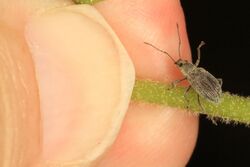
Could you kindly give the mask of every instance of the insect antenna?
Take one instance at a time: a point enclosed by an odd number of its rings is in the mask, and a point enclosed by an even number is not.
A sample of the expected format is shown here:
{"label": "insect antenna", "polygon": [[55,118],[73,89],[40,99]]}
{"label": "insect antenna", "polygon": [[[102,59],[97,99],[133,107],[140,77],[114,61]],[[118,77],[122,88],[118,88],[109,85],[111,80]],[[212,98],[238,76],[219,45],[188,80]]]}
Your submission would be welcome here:
{"label": "insect antenna", "polygon": [[178,49],[179,59],[181,59],[181,55],[180,51],[181,47],[181,41],[180,36],[179,27],[178,23],[176,23],[178,36],[179,44],[178,45]]}
{"label": "insect antenna", "polygon": [[165,54],[175,63],[176,62],[170,55],[170,54],[165,51],[160,49],[153,45],[147,42],[143,42],[146,44],[161,52]]}

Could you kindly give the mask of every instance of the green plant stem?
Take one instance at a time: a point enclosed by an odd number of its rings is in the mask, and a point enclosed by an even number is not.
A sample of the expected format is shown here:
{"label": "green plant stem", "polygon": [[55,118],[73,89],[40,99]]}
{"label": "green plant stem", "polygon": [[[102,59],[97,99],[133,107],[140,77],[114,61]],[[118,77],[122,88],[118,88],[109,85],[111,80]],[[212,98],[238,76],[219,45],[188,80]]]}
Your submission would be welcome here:
{"label": "green plant stem", "polygon": [[184,97],[184,93],[186,89],[185,87],[179,87],[171,88],[171,86],[166,84],[147,80],[137,80],[135,84],[132,96],[132,100],[137,101],[156,104],[184,109],[187,109],[187,105],[189,111],[195,113],[200,113],[208,115],[211,119],[217,118],[221,118],[223,121],[228,122],[233,121],[248,124],[250,123],[250,97],[242,97],[235,95],[233,95],[227,92],[223,93],[220,104],[215,104],[201,97],[201,104],[204,109],[203,111],[200,105],[199,105],[197,97],[197,93],[192,89],[188,92],[187,96],[188,102]]}
{"label": "green plant stem", "polygon": [[92,5],[100,1],[103,1],[101,0],[73,0],[73,2],[75,2],[77,4],[88,4]]}

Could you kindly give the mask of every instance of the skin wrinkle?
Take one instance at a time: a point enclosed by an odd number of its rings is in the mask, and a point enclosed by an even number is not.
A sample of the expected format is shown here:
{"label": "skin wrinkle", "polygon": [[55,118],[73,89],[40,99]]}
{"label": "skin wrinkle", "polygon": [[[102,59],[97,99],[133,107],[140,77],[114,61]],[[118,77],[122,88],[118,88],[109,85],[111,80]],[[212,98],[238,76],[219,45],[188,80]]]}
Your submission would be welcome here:
{"label": "skin wrinkle", "polygon": [[[4,25],[0,29],[0,58],[1,70],[0,81],[1,85],[0,90],[1,93],[0,98],[1,108],[0,117],[5,121],[0,126],[0,132],[5,132],[0,141],[0,145],[4,145],[0,151],[0,161],[0,166],[7,167],[11,166],[19,167],[28,166],[34,162],[39,157],[38,155],[40,151],[40,132],[38,108],[39,106],[38,101],[37,90],[34,77],[34,72],[31,65],[31,61],[24,40],[19,33]],[[33,138],[29,138],[29,134],[33,136]]]}
{"label": "skin wrinkle", "polygon": [[[10,69],[14,71],[9,73],[18,74],[16,75],[6,75],[4,76],[8,77],[6,76],[11,77],[13,84],[14,87],[13,87],[15,91],[17,91],[19,86],[21,86],[24,88],[25,92],[28,92],[27,86],[23,81],[22,75],[21,77],[20,74],[21,72],[22,74],[22,70],[20,70],[20,62],[18,62],[12,58],[10,50],[8,43],[9,43],[7,38],[4,37],[0,39],[0,54],[1,52],[0,56],[2,59],[1,63],[2,62],[6,69]],[[17,81],[21,81],[21,85],[19,85],[19,82]],[[4,73],[7,74],[7,72]],[[22,52],[21,54],[23,54]],[[18,77],[19,75],[20,77]]]}
{"label": "skin wrinkle", "polygon": [[[13,47],[15,48],[10,48],[8,44],[9,43],[11,43],[11,41],[8,42],[8,37],[6,38],[0,39],[1,41],[1,47],[4,47],[1,49],[3,54],[1,55],[0,56],[3,60],[4,61],[0,61],[4,63],[7,69],[13,69],[13,72],[10,73],[16,75],[8,75],[13,78],[12,79],[15,91],[19,92],[18,91],[20,88],[24,90],[26,96],[28,96],[32,94],[30,87],[29,89],[30,86],[25,79],[25,77],[27,77],[25,73],[25,69],[23,66],[23,62],[19,59],[13,59],[13,56],[10,54],[13,54],[13,52],[17,52],[21,55],[26,55],[27,53],[27,47],[26,49],[25,45],[20,45],[19,51],[14,51],[12,50],[17,48]],[[30,102],[23,99],[19,101],[19,102],[24,105],[26,105]],[[12,38],[15,38],[21,41],[24,39],[22,37],[21,39],[18,35],[14,35],[16,36]],[[23,116],[26,115],[25,112]]]}

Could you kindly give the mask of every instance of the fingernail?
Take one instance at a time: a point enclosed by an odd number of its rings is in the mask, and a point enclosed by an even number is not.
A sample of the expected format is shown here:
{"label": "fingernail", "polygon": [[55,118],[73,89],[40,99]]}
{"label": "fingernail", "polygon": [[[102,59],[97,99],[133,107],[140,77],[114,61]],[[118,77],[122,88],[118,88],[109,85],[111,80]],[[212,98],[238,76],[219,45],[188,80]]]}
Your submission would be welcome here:
{"label": "fingernail", "polygon": [[99,13],[93,7],[81,5],[59,9],[49,12],[43,14],[30,20],[26,28],[26,38],[33,57],[40,96],[41,112],[43,120],[43,138],[44,158],[50,161],[67,162],[71,163],[73,162],[85,164],[94,162],[97,158],[101,156],[114,140],[117,134],[127,109],[134,82],[134,68],[124,48],[114,33]]}

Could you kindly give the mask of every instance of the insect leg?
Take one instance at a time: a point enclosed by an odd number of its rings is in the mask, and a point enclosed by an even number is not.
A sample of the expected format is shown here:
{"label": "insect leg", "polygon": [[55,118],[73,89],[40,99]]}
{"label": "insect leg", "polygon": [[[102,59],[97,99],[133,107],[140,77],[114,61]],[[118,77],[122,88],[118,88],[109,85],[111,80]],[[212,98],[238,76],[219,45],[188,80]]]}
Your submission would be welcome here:
{"label": "insect leg", "polygon": [[187,77],[184,77],[184,78],[177,80],[175,80],[175,81],[171,83],[171,88],[169,89],[175,88],[177,84],[187,79]]}
{"label": "insect leg", "polygon": [[185,99],[187,103],[186,109],[187,108],[188,110],[189,106],[189,101],[187,97],[187,95],[188,91],[192,88],[191,87],[190,85],[185,91],[184,96]]}
{"label": "insect leg", "polygon": [[[203,113],[205,110],[201,103],[199,94],[197,94],[198,103]],[[212,121],[213,124],[217,125],[217,123],[215,119],[216,118],[211,117],[207,117]]]}
{"label": "insect leg", "polygon": [[221,87],[223,83],[223,81],[221,78],[217,78],[217,79],[219,83]]}
{"label": "insect leg", "polygon": [[195,64],[196,68],[198,66],[200,62],[200,58],[201,54],[200,49],[204,44],[205,46],[205,42],[203,41],[201,41],[201,42],[197,48],[197,55],[198,57]]}
{"label": "insect leg", "polygon": [[200,101],[200,97],[198,93],[197,95],[198,103],[202,111],[206,111],[205,110]]}

